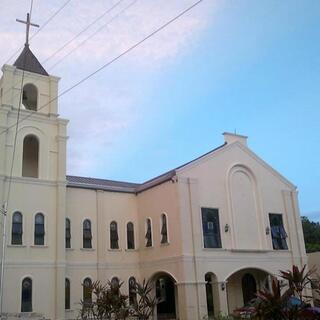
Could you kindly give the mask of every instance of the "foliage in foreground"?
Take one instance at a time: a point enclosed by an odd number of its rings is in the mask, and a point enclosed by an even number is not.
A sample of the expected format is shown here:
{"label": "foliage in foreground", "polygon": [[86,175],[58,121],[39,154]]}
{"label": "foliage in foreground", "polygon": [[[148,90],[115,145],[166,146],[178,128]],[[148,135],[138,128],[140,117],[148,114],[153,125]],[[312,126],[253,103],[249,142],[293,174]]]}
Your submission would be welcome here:
{"label": "foliage in foreground", "polygon": [[[293,266],[292,270],[280,271],[281,282],[275,278],[274,278],[270,289],[265,289],[257,291],[257,298],[255,298],[253,302],[254,306],[247,308],[241,308],[235,311],[239,318],[251,319],[272,320],[313,320],[320,319],[320,313],[317,312],[316,308],[311,308],[310,302],[313,298],[306,293],[310,291],[311,287],[319,291],[319,282],[315,276],[315,269],[312,269],[306,272],[306,265],[305,265],[300,271],[297,266]],[[286,282],[287,286],[283,284],[282,281]]]}
{"label": "foliage in foreground", "polygon": [[135,287],[132,291],[135,297],[133,302],[130,306],[128,296],[121,293],[121,287],[123,283],[116,282],[116,283],[108,281],[107,284],[103,284],[99,281],[94,282],[88,286],[88,289],[92,298],[80,302],[81,306],[79,317],[83,320],[107,320],[111,319],[124,320],[130,318],[142,320],[147,320],[153,316],[155,307],[157,303],[157,299],[153,294],[153,285],[151,281],[144,280],[141,284],[137,282],[135,283]]}

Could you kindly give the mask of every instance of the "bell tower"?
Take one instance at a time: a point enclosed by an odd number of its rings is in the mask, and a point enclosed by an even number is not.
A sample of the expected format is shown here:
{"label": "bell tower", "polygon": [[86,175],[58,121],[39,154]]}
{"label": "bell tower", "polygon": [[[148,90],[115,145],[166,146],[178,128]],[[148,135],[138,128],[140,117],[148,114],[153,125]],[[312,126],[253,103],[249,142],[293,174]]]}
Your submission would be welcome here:
{"label": "bell tower", "polygon": [[[39,293],[45,288],[49,304],[35,298],[32,302],[32,312],[43,314],[52,319],[64,319],[65,251],[64,235],[65,223],[66,189],[66,162],[67,120],[60,118],[58,112],[58,88],[59,78],[48,74],[31,50],[29,44],[29,28],[36,25],[31,23],[29,13],[25,21],[18,20],[26,25],[26,42],[22,51],[12,66],[5,64],[2,68],[2,76],[0,80],[0,205],[8,202],[7,213],[7,233],[5,257],[4,293],[3,300],[3,312],[18,313],[22,310],[19,299],[15,301],[9,298],[13,294],[17,297],[21,296],[21,292],[16,292],[21,286],[21,279],[27,277],[32,280],[32,291]],[[17,245],[12,243],[12,220],[14,212],[20,212],[23,223],[21,244]],[[41,242],[35,240],[35,219],[40,213],[42,218]]]}

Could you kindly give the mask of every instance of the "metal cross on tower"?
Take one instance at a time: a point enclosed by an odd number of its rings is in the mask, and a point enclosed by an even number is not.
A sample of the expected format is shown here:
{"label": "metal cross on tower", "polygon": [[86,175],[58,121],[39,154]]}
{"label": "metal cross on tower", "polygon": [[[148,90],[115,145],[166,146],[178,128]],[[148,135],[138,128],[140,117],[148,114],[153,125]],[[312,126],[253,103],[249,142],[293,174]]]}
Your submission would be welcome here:
{"label": "metal cross on tower", "polygon": [[30,15],[31,14],[27,13],[27,17],[26,21],[20,20],[21,19],[16,19],[16,21],[21,23],[26,24],[26,40],[25,45],[28,46],[29,44],[29,36],[30,26],[36,27],[39,28],[39,25],[32,23],[31,23],[30,19]]}

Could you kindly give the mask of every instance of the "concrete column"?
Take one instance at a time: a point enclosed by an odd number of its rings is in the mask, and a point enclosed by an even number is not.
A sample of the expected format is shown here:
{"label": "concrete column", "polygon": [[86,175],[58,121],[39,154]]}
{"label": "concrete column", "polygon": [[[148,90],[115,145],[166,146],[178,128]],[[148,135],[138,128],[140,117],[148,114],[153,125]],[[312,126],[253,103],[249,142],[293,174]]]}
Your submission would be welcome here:
{"label": "concrete column", "polygon": [[201,319],[198,315],[198,309],[196,291],[196,285],[197,284],[189,282],[191,283],[177,283],[176,285],[178,297],[178,299],[179,319],[184,320],[188,320]]}
{"label": "concrete column", "polygon": [[225,284],[225,288],[223,291],[221,287],[222,283],[220,283],[218,284],[218,288],[219,308],[219,312],[225,315],[229,313],[228,302],[228,296],[227,292],[228,288],[227,289],[227,284],[223,282],[224,286]]}

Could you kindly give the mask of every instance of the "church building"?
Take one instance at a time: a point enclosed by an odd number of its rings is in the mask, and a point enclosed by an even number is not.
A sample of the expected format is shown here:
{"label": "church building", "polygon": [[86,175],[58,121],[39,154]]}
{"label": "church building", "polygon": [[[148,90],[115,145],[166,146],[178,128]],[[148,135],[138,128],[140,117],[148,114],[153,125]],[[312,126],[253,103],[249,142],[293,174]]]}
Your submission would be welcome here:
{"label": "church building", "polygon": [[[251,300],[257,290],[270,285],[271,276],[277,276],[279,270],[291,268],[292,264],[301,266],[307,263],[297,195],[297,188],[247,147],[247,136],[223,132],[224,140],[222,144],[202,156],[143,183],[134,183],[66,175],[67,120],[60,118],[58,111],[58,77],[48,74],[32,52],[27,42],[22,52],[13,65],[3,65],[0,83],[0,204],[5,203],[10,192],[7,210],[3,291],[3,312],[15,316],[32,312],[48,319],[77,319],[81,299],[88,299],[86,285],[98,279],[104,283],[108,280],[124,282],[122,290],[132,300],[134,293],[133,284],[146,278],[154,280],[159,301],[156,311],[156,319],[200,320],[207,316],[212,317],[220,312],[227,314]],[[17,114],[20,118],[16,135]]]}

